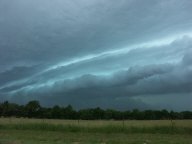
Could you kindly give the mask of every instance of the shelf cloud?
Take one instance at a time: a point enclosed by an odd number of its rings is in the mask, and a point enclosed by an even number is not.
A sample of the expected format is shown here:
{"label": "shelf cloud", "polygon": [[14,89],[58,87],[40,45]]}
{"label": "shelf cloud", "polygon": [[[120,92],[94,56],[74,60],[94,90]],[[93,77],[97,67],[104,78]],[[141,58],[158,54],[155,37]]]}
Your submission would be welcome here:
{"label": "shelf cloud", "polygon": [[138,108],[141,109],[157,109],[192,110],[192,106],[187,105],[192,99],[192,27],[191,2],[187,0],[180,1],[174,0],[167,1],[161,0],[157,1],[149,0],[144,1],[134,0],[122,0],[118,1],[112,0],[64,0],[66,1],[58,0],[53,1],[49,0],[41,0],[37,1],[27,0],[2,0],[0,3],[0,100],[3,101],[7,100],[19,103],[25,103],[31,100],[39,100],[44,106],[61,105],[65,106],[70,104],[76,108],[100,107],[105,108],[130,109]]}

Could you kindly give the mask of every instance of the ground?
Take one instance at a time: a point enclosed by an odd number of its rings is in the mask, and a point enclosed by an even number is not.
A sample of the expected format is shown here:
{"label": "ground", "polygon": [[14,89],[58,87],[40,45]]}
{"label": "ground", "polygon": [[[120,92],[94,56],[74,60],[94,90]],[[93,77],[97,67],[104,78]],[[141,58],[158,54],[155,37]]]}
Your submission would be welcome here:
{"label": "ground", "polygon": [[[170,121],[166,120],[162,121],[114,121],[77,121],[55,120],[45,120],[23,119],[14,119],[16,118],[9,119],[4,119],[0,119],[0,144],[192,144],[192,139],[191,134],[192,122],[191,120],[181,121],[174,121],[174,125]],[[106,125],[110,125],[116,126],[111,129]],[[170,127],[171,131],[166,130],[167,126]],[[125,128],[124,130],[118,129],[118,127]],[[156,125],[159,129],[153,129]],[[47,124],[43,126],[42,122]],[[176,129],[172,129],[173,125]],[[145,127],[145,130],[140,128]],[[70,128],[64,126],[69,126],[70,124]],[[179,129],[182,127],[182,130]]]}

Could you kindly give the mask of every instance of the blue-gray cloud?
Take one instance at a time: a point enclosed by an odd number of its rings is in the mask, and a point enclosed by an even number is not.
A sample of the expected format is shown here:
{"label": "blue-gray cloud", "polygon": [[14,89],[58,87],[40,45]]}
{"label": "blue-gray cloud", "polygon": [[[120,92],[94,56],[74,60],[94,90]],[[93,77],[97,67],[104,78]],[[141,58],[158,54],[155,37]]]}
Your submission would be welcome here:
{"label": "blue-gray cloud", "polygon": [[[38,99],[46,105],[60,104],[63,105],[71,104],[77,107],[102,106],[102,107],[131,108],[137,107],[142,108],[146,108],[150,107],[157,108],[162,106],[153,105],[153,101],[145,102],[150,96],[160,97],[166,100],[166,95],[187,95],[191,96],[192,83],[190,79],[192,71],[191,68],[192,39],[191,2],[186,0],[180,1],[171,0],[167,1],[162,0],[158,1],[148,0],[144,2],[137,0],[119,0],[121,1],[109,0],[80,0],[67,1],[58,0],[54,1],[48,0],[33,1],[18,0],[13,2],[9,0],[2,0],[0,3],[0,95],[3,100],[10,100],[20,102],[25,102],[32,99]],[[185,109],[185,104],[181,103],[179,107]]]}

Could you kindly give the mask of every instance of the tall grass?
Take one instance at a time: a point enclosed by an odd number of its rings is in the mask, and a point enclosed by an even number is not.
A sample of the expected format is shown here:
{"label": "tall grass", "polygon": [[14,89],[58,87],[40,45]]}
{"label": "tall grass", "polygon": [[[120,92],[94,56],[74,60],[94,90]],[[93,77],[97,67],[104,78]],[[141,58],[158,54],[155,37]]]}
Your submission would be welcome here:
{"label": "tall grass", "polygon": [[44,131],[50,131],[69,132],[78,132],[97,133],[146,133],[173,134],[192,134],[192,129],[191,127],[173,126],[174,125],[166,126],[156,126],[148,127],[134,126],[116,125],[112,125],[94,126],[85,126],[68,124],[66,125],[59,124],[41,123],[27,123],[25,124],[0,124],[0,129],[3,130],[25,130]]}

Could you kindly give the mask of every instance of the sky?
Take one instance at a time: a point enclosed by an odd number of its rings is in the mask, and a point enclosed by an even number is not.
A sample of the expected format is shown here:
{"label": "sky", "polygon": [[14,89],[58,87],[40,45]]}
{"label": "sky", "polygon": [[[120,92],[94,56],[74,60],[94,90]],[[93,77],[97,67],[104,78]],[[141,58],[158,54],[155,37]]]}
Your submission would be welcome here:
{"label": "sky", "polygon": [[71,105],[77,109],[96,107],[100,107],[106,109],[110,108],[122,110],[136,109],[164,109],[180,111],[185,110],[192,110],[192,14],[192,1],[188,0],[114,0],[42,0],[36,1],[32,0],[0,0],[0,101],[2,102],[7,100],[15,103],[24,104],[31,100],[38,100],[42,105],[47,106],[59,105],[64,106]]}

